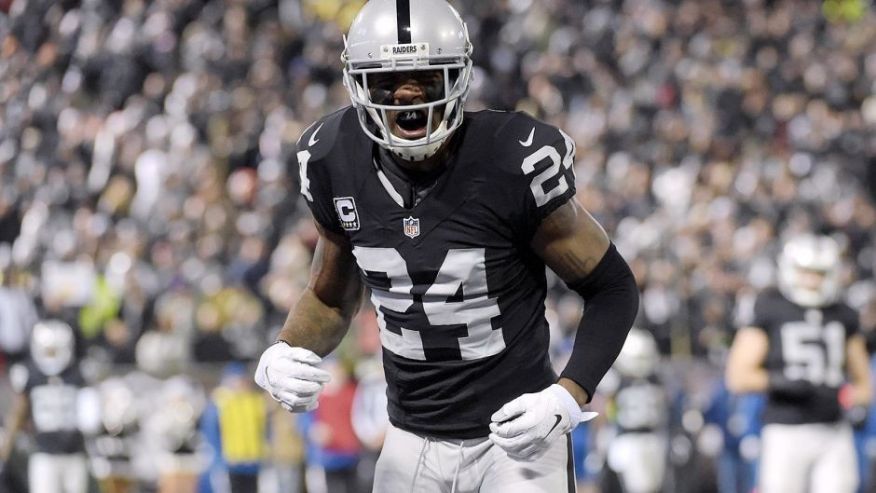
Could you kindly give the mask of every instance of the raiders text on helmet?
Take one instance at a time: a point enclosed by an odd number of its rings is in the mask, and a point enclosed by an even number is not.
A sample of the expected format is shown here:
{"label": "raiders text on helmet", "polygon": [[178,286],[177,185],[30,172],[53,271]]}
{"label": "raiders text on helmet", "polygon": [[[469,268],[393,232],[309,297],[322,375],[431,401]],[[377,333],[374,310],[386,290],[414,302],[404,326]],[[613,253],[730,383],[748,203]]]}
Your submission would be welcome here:
{"label": "raiders text on helmet", "polygon": [[[471,54],[472,50],[466,26],[456,11],[444,0],[371,0],[361,10],[351,26],[342,58],[345,64],[344,83],[358,112],[360,124],[367,136],[383,147],[408,160],[416,161],[425,159],[435,154],[444,142],[462,123],[464,102],[469,90],[472,69]],[[443,94],[435,100],[419,104],[395,105],[372,101],[369,79],[375,74],[443,70]],[[425,136],[418,139],[405,139],[391,134],[387,111],[425,111],[427,124]],[[437,113],[441,115],[441,122],[434,126],[432,117]]]}

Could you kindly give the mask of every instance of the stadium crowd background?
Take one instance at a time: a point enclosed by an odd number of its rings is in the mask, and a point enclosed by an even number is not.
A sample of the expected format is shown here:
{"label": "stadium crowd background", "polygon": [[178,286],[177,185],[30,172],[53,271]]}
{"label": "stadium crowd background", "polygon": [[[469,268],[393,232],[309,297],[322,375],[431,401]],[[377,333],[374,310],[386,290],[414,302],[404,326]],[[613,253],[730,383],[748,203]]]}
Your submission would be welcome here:
{"label": "stadium crowd background", "polygon": [[[37,317],[66,319],[81,334],[81,355],[94,381],[141,370],[156,390],[177,375],[205,402],[217,398],[213,389],[240,368],[220,369],[229,361],[251,362],[272,338],[306,281],[316,234],[308,213],[298,200],[294,142],[311,121],[349,102],[340,78],[341,35],[362,2],[299,0],[200,1],[194,0],[13,0],[0,15],[0,340],[4,397],[9,365],[25,356],[28,328]],[[474,45],[475,77],[468,107],[525,110],[566,130],[576,141],[578,198],[605,226],[633,268],[643,293],[638,326],[653,332],[659,344],[682,431],[690,433],[685,409],[705,409],[718,384],[723,356],[735,330],[748,317],[757,290],[772,283],[778,244],[790,232],[813,229],[833,232],[846,249],[847,300],[861,310],[862,329],[876,335],[876,50],[876,12],[864,1],[579,0],[454,2],[467,20]],[[311,467],[327,464],[318,448],[339,440],[323,427],[303,436],[286,415],[268,405],[269,421],[277,424],[257,462],[284,463],[297,472],[307,449]],[[338,373],[368,380],[380,346],[373,313],[361,313],[337,356]],[[547,303],[560,362],[582,306],[556,282]],[[370,439],[340,441],[356,462],[379,448],[379,432]],[[146,467],[139,472],[142,485],[154,484],[160,472]]]}

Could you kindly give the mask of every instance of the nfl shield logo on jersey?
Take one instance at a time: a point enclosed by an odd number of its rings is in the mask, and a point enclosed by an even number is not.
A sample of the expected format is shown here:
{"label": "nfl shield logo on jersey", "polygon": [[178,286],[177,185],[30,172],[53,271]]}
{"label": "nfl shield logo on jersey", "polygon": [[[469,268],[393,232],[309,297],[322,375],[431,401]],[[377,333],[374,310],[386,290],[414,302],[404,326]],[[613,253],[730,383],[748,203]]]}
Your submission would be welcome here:
{"label": "nfl shield logo on jersey", "polygon": [[420,222],[418,218],[409,217],[404,219],[403,220],[404,230],[404,234],[410,238],[414,238],[420,235]]}

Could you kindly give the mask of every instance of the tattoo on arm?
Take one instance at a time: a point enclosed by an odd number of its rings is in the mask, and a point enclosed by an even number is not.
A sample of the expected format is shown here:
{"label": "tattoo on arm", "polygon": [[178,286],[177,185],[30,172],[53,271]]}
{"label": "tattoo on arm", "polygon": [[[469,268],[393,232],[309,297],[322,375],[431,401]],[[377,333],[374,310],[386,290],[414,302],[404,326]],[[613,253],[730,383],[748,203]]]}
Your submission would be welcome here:
{"label": "tattoo on arm", "polygon": [[584,273],[588,273],[592,271],[598,263],[598,259],[591,257],[582,258],[575,252],[563,252],[558,259],[556,259],[557,264],[562,266],[561,270],[571,271]]}
{"label": "tattoo on arm", "polygon": [[599,263],[609,248],[610,241],[603,228],[580,204],[577,200],[573,199],[557,209],[543,220],[531,243],[534,250],[557,275],[567,282],[573,282],[587,277]]}

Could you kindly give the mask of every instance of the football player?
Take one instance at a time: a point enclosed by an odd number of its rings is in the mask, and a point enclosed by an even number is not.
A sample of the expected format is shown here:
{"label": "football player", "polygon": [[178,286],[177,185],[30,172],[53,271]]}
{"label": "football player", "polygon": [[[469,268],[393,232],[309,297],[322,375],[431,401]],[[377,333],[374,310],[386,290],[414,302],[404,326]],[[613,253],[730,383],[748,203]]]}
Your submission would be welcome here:
{"label": "football player", "polygon": [[136,389],[135,380],[131,378],[113,376],[101,382],[97,387],[101,409],[101,426],[97,433],[86,444],[94,473],[102,491],[108,493],[125,493],[134,490],[135,477],[132,460],[137,443],[141,414],[138,408],[136,391],[140,393],[143,389]]}
{"label": "football player", "polygon": [[851,411],[863,409],[871,400],[870,373],[864,339],[858,331],[858,314],[839,299],[840,247],[831,237],[805,235],[792,238],[784,246],[779,258],[778,290],[770,290],[760,295],[756,303],[753,324],[737,332],[728,359],[726,374],[728,388],[734,392],[766,392],[767,398],[762,418],[764,423],[760,464],[760,491],[790,493],[812,491],[853,492],[858,484],[852,430],[844,415],[857,415]]}
{"label": "football player", "polygon": [[662,489],[666,470],[668,451],[668,400],[657,371],[659,355],[655,340],[649,332],[641,329],[632,329],[614,365],[613,378],[606,378],[599,391],[611,394],[614,407],[613,432],[615,436],[608,442],[606,457],[607,469],[603,471],[608,476],[617,475],[617,481],[613,477],[605,483],[621,485],[620,491],[627,493],[656,493]]}
{"label": "football player", "polygon": [[[314,216],[320,233],[308,286],[289,316],[277,342],[263,353],[254,378],[291,412],[313,409],[328,375],[318,364],[342,339],[366,285],[377,313],[384,358],[390,426],[375,471],[374,491],[413,491],[548,492],[575,490],[568,431],[594,414],[581,411],[620,350],[638,309],[638,291],[631,271],[600,226],[575,199],[574,141],[560,130],[521,113],[463,111],[472,73],[471,46],[465,24],[446,0],[371,0],[360,10],[346,38],[344,80],[353,104],[314,123],[300,138],[297,150],[301,191]],[[585,299],[586,306],[570,361],[558,378],[552,371],[548,355],[549,329],[545,319],[546,265]]]}
{"label": "football player", "polygon": [[0,461],[5,461],[11,453],[17,433],[28,420],[32,421],[37,452],[30,456],[28,466],[29,490],[33,492],[58,493],[83,493],[87,490],[88,472],[83,431],[95,431],[99,423],[99,398],[97,392],[87,387],[78,367],[75,356],[75,336],[72,329],[67,323],[57,320],[45,320],[37,323],[32,330],[29,361],[23,367],[17,367],[12,379],[18,393],[12,408],[6,440],[0,451]]}

